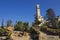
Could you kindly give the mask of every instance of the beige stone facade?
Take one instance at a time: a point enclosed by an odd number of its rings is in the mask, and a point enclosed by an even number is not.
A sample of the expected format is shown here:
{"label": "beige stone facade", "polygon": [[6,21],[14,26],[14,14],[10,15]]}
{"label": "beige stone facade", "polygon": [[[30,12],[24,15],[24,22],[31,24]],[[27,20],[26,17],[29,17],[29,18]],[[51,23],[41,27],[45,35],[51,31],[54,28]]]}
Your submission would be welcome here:
{"label": "beige stone facade", "polygon": [[38,3],[36,6],[36,16],[38,20],[38,21],[43,22],[44,20],[42,16],[41,17],[40,9],[40,5]]}

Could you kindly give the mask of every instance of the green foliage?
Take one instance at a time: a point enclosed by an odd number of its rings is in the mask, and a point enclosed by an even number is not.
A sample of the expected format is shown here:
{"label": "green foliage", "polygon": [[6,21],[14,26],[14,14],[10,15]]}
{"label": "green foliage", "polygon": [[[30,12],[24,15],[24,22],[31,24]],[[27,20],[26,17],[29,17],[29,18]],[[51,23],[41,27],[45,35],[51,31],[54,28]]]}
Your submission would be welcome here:
{"label": "green foliage", "polygon": [[10,26],[12,26],[12,20],[8,20],[7,23],[7,27]]}
{"label": "green foliage", "polygon": [[4,32],[4,29],[0,29],[0,32]]}
{"label": "green foliage", "polygon": [[23,26],[23,22],[22,21],[18,21],[15,26],[15,30],[22,31],[20,30],[24,30]]}
{"label": "green foliage", "polygon": [[53,33],[58,33],[56,34],[60,33],[60,29],[57,29],[47,28],[47,31],[49,31]]}
{"label": "green foliage", "polygon": [[18,21],[14,27],[15,27],[15,30],[20,31],[27,31],[28,29],[29,23],[27,22]]}
{"label": "green foliage", "polygon": [[13,40],[11,37],[11,33],[10,33],[6,36],[6,40]]}
{"label": "green foliage", "polygon": [[24,24],[24,25],[25,30],[23,31],[28,31],[29,25],[29,23],[27,22],[22,23]]}
{"label": "green foliage", "polygon": [[0,27],[4,29],[4,26],[2,26]]}
{"label": "green foliage", "polygon": [[57,25],[58,29],[60,29],[60,22],[58,22]]}
{"label": "green foliage", "polygon": [[4,29],[0,29],[0,36],[6,31]]}
{"label": "green foliage", "polygon": [[45,23],[40,26],[42,27],[47,26],[47,23],[49,22],[43,22]]}
{"label": "green foliage", "polygon": [[52,28],[56,28],[56,17],[54,12],[53,9],[48,9],[46,14],[47,16],[47,20],[50,21],[48,22],[52,24]]}
{"label": "green foliage", "polygon": [[1,28],[4,28],[4,20],[2,20],[2,21],[1,25],[2,23]]}

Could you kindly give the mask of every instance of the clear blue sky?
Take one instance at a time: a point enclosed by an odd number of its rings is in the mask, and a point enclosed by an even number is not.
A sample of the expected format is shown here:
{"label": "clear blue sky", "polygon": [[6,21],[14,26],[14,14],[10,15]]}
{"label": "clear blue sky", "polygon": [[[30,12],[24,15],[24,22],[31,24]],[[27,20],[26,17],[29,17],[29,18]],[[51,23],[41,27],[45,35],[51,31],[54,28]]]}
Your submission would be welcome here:
{"label": "clear blue sky", "polygon": [[46,14],[46,10],[49,8],[55,9],[54,10],[56,14],[56,15],[60,15],[60,0],[0,0],[0,25],[3,17],[4,20],[6,25],[6,21],[10,19],[13,21],[13,24],[18,20],[26,21],[31,22],[35,21],[34,20],[34,15],[36,12],[36,3],[39,3],[41,11],[41,15],[44,16]]}

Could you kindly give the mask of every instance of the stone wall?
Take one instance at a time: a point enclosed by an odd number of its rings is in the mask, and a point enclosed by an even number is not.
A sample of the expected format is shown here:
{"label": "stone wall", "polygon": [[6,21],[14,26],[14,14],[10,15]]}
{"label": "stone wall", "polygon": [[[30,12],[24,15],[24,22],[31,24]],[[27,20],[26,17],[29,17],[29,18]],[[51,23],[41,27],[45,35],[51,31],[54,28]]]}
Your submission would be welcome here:
{"label": "stone wall", "polygon": [[60,40],[59,36],[48,35],[42,32],[40,32],[39,39],[40,40]]}
{"label": "stone wall", "polygon": [[[20,35],[20,33],[19,32],[21,31],[17,31],[18,32],[13,32],[13,35],[12,33],[11,38],[13,38],[13,40],[31,40],[31,36],[30,38],[29,33],[26,33],[27,35],[22,36],[18,36],[18,34]],[[40,31],[39,38],[39,40],[60,40],[59,36],[48,35]],[[3,39],[7,38],[5,37],[0,37],[0,40]]]}

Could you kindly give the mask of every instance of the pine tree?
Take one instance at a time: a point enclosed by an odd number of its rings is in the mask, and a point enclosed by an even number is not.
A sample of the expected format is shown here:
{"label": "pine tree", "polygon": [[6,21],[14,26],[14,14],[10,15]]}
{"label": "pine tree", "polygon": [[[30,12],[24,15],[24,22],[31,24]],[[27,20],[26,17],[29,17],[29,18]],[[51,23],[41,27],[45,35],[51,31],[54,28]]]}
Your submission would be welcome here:
{"label": "pine tree", "polygon": [[2,23],[1,28],[4,28],[4,19],[2,19]]}
{"label": "pine tree", "polygon": [[8,20],[7,23],[7,27],[10,26],[12,26],[12,20]]}
{"label": "pine tree", "polygon": [[51,23],[53,27],[51,28],[56,28],[56,22],[55,18],[56,16],[53,10],[54,9],[49,8],[51,9],[48,9],[46,14],[47,18],[47,19],[49,22],[50,23]]}

